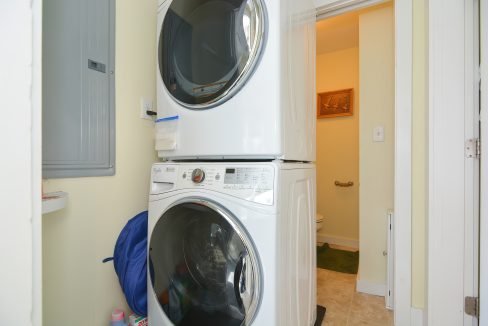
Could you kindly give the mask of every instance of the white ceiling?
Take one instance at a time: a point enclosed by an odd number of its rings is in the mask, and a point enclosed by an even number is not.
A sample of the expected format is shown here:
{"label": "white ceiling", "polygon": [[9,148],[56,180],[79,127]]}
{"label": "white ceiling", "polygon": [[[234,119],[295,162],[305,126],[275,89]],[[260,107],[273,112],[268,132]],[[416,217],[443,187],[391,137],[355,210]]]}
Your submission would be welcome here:
{"label": "white ceiling", "polygon": [[317,22],[316,26],[317,34],[317,53],[318,55],[322,54],[359,46],[359,11],[348,13]]}

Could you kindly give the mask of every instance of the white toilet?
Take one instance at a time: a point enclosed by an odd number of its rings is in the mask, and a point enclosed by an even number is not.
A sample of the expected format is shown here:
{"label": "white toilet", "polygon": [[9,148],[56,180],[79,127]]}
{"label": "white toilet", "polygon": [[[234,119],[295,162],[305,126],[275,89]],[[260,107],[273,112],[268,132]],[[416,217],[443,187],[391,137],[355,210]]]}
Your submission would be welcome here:
{"label": "white toilet", "polygon": [[319,231],[323,226],[325,218],[320,214],[318,213],[316,213],[316,226],[317,234]]}

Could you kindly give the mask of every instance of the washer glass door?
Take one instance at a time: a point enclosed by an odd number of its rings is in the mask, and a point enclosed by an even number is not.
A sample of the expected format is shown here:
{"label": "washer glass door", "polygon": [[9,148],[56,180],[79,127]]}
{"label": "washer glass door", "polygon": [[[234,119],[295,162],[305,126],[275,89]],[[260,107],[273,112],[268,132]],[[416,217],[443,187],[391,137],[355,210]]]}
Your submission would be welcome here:
{"label": "washer glass door", "polygon": [[206,109],[219,105],[233,96],[248,79],[260,57],[264,42],[265,18],[264,6],[261,0],[173,0],[165,16],[159,40],[158,61],[162,79],[170,95],[180,104],[190,109]]}
{"label": "washer glass door", "polygon": [[157,222],[152,233],[149,248],[150,276],[155,296],[161,308],[174,325],[208,325],[217,326],[250,325],[255,315],[260,297],[260,270],[256,253],[250,240],[243,229],[232,215],[224,209],[210,202],[202,200],[191,200],[176,204],[166,211]]}

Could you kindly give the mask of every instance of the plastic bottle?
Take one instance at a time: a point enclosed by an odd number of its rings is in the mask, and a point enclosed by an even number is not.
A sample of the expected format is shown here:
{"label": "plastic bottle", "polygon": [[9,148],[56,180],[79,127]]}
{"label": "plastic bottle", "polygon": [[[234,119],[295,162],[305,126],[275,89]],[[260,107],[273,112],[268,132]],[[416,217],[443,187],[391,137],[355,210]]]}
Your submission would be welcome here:
{"label": "plastic bottle", "polygon": [[125,321],[125,316],[124,311],[123,311],[119,309],[114,309],[111,316],[111,326],[127,326],[126,322]]}

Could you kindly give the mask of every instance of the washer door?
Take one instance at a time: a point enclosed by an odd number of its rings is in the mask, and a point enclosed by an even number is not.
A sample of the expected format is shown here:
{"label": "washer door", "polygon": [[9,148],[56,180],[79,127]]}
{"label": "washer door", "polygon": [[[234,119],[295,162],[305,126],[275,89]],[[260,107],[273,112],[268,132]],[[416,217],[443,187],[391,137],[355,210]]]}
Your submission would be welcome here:
{"label": "washer door", "polygon": [[264,42],[265,18],[264,6],[261,0],[173,0],[164,19],[159,41],[158,59],[161,76],[168,91],[177,102],[190,109],[207,109],[218,105],[224,102],[234,95],[247,80],[260,57]]}
{"label": "washer door", "polygon": [[251,241],[237,221],[229,212],[213,203],[198,199],[194,199],[176,203],[162,215],[152,232],[149,249],[150,275],[154,292],[161,308],[174,325],[207,325],[218,326],[249,325],[254,318],[260,298],[260,269],[255,251]]}

